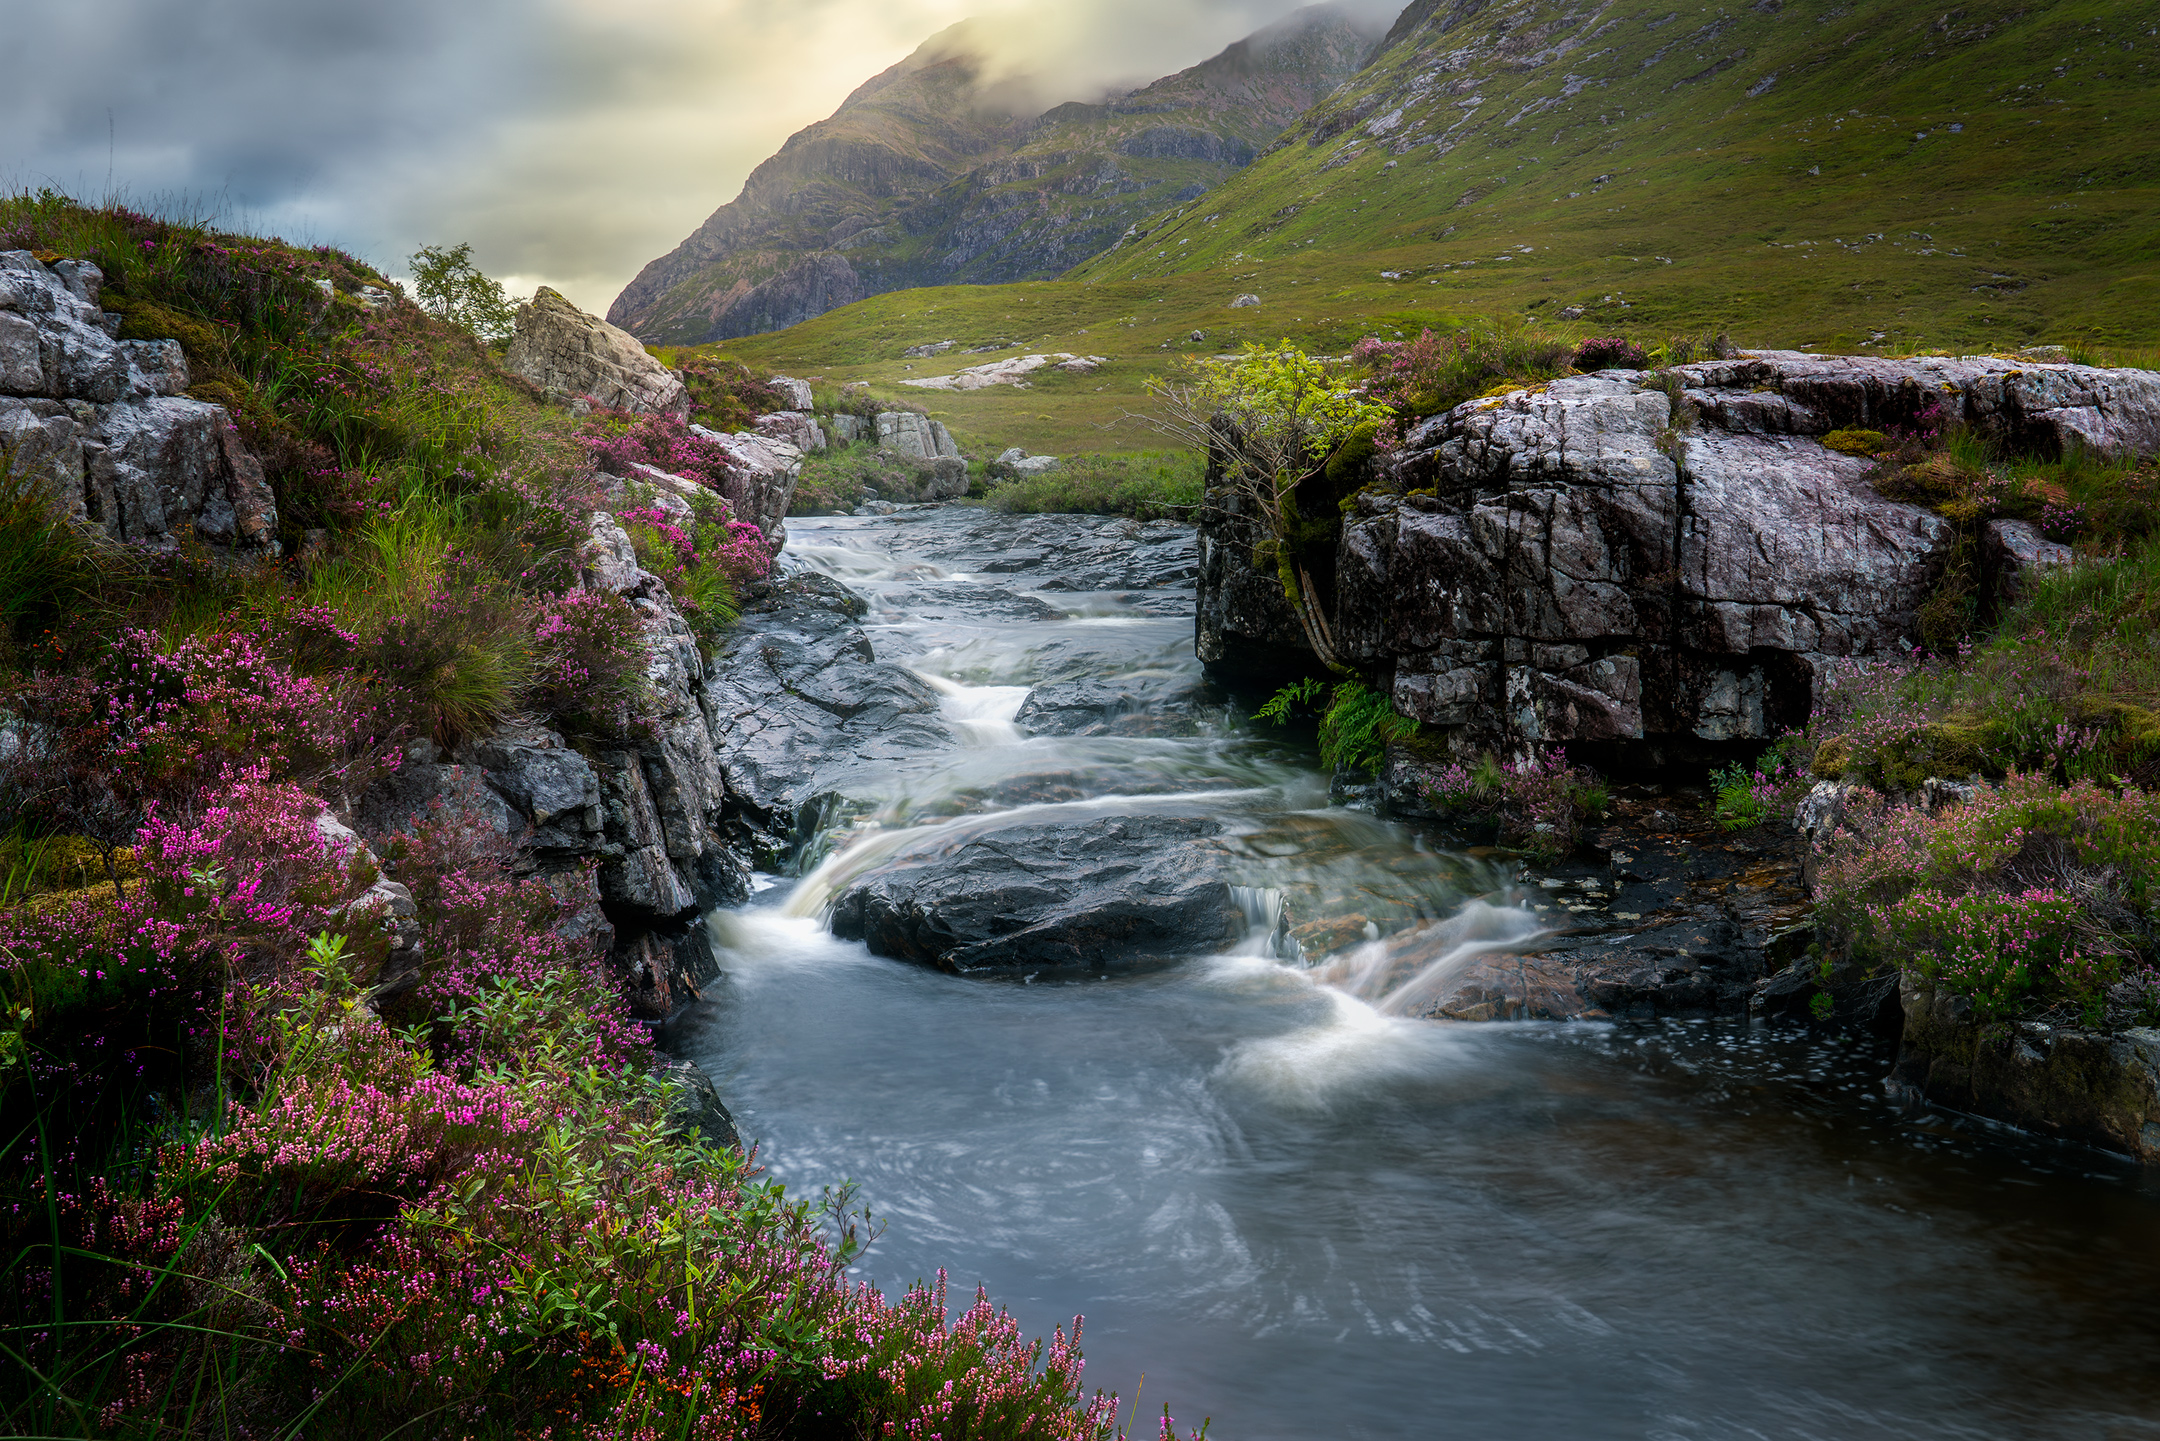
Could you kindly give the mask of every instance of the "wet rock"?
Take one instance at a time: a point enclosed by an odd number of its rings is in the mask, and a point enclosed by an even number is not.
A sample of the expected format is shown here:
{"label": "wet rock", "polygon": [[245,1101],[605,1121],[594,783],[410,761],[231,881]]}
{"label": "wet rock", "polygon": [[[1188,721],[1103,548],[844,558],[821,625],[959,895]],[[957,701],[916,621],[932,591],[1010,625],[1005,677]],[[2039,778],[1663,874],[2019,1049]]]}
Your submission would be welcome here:
{"label": "wet rock", "polygon": [[934,753],[953,746],[935,691],[909,670],[880,663],[858,620],[867,608],[862,600],[829,578],[812,573],[790,576],[745,607],[742,619],[715,648],[705,699],[706,731],[715,738],[732,814],[758,848],[782,853],[807,838],[823,819],[836,786],[854,769]]}
{"label": "wet rock", "polygon": [[194,540],[228,555],[276,555],[276,504],[260,462],[245,446],[225,408],[181,396],[190,381],[184,354],[172,340],[115,341],[97,304],[103,274],[88,262],[61,260],[48,267],[21,251],[0,253],[0,447],[43,486],[63,514],[120,542],[165,551]]}
{"label": "wet rock", "polygon": [[683,380],[647,353],[635,336],[581,310],[550,287],[541,286],[515,316],[516,332],[503,357],[506,368],[557,398],[586,397],[601,407],[641,413],[665,414],[687,420],[692,404]]}
{"label": "wet rock", "polygon": [[1905,1026],[1893,1078],[1911,1093],[1954,1109],[1984,1116],[2024,1129],[2125,1154],[2150,1165],[2160,1164],[2160,1030],[2138,1027],[2111,1034],[2037,1021],[1988,1024],[1975,1015],[1967,998],[1938,988],[1931,979],[1907,972],[1899,990]]}
{"label": "wet rock", "polygon": [[671,1057],[655,1066],[656,1075],[670,1087],[671,1096],[669,1116],[678,1133],[699,1139],[715,1149],[741,1149],[742,1143],[735,1120],[719,1097],[716,1087],[704,1070],[693,1061]]}
{"label": "wet rock", "polygon": [[1098,733],[1120,717],[1147,704],[1143,697],[1110,681],[1090,680],[1039,686],[1032,690],[1014,717],[1014,724],[1035,735],[1081,735]]}
{"label": "wet rock", "polygon": [[863,941],[875,953],[957,971],[1040,967],[1102,969],[1220,949],[1243,935],[1244,921],[1210,843],[1223,831],[1219,820],[1181,817],[1115,817],[1085,822],[1011,827],[970,838],[945,854],[905,861],[857,882],[841,895],[832,914],[834,935]]}
{"label": "wet rock", "polygon": [[1704,814],[1700,804],[1652,794],[1625,794],[1615,801],[1612,817],[1575,858],[1542,870],[1529,906],[1551,933],[1477,959],[1432,996],[1426,1013],[1460,1019],[1632,1019],[1748,1016],[1806,1018],[1817,982],[1796,988],[1793,967],[1808,938],[1809,901],[1799,882],[1797,838],[1779,826],[1726,834]]}

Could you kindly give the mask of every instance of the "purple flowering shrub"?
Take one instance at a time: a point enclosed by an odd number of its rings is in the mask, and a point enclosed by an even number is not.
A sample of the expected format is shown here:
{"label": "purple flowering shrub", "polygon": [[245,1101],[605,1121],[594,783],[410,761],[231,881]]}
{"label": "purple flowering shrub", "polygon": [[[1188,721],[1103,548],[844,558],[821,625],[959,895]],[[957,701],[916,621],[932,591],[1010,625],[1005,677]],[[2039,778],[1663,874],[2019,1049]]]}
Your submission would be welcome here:
{"label": "purple flowering shrub", "polygon": [[642,624],[631,604],[619,596],[581,590],[540,597],[533,604],[533,665],[526,703],[573,732],[617,738],[629,734],[651,693],[646,670],[651,662]]}
{"label": "purple flowering shrub", "polygon": [[1640,346],[1620,336],[1606,336],[1587,339],[1578,347],[1571,363],[1578,371],[1589,372],[1614,368],[1641,370],[1651,365],[1649,354]]}
{"label": "purple flowering shrub", "polygon": [[2156,877],[2160,877],[2160,798],[2139,789],[2115,790],[2083,781],[2065,788],[2044,776],[2012,772],[1999,786],[1977,788],[1974,799],[1932,816],[1919,806],[1898,806],[1865,789],[1847,796],[1844,823],[1821,845],[1816,884],[1820,918],[1866,957],[1912,966],[1971,998],[1982,1018],[2014,1014],[2029,1003],[2066,1009],[2093,1023],[2107,1016],[2108,988],[2128,977],[2150,994]]}
{"label": "purple flowering shrub", "polygon": [[1582,823],[1603,813],[1609,801],[1607,789],[1585,769],[1568,765],[1564,749],[1552,746],[1518,760],[1500,761],[1489,753],[1473,763],[1451,762],[1428,776],[1423,787],[1426,800],[1444,815],[1496,831],[1500,842],[1548,859],[1569,854],[1580,840]]}
{"label": "purple flowering shrub", "polygon": [[693,433],[686,424],[666,415],[632,415],[621,412],[600,411],[588,418],[578,437],[600,469],[616,475],[635,476],[634,465],[643,464],[699,482],[717,493],[735,464],[724,446]]}
{"label": "purple flowering shrub", "polygon": [[1563,374],[1575,349],[1567,339],[1529,329],[1502,326],[1462,330],[1445,336],[1424,328],[1415,339],[1392,341],[1369,336],[1357,342],[1351,353],[1352,362],[1365,369],[1370,397],[1391,407],[1405,420],[1437,413],[1491,390],[1497,382],[1536,383]]}
{"label": "purple flowering shrub", "polygon": [[631,539],[641,567],[661,577],[701,640],[708,644],[739,615],[738,597],[745,587],[772,574],[773,558],[762,531],[755,524],[734,520],[725,501],[700,499],[692,516],[675,516],[654,506],[632,506],[615,512]]}

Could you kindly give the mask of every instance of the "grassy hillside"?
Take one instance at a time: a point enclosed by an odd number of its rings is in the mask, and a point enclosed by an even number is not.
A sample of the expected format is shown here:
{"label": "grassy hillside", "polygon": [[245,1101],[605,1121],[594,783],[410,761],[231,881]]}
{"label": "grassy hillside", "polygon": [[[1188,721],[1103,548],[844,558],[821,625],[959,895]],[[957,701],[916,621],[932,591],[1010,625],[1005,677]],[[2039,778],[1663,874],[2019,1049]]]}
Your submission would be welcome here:
{"label": "grassy hillside", "polygon": [[[881,394],[911,374],[942,373],[990,356],[906,362],[900,350],[931,339],[1110,355],[1101,375],[1045,382],[1028,392],[930,393],[927,400],[962,437],[1046,449],[1153,444],[1137,427],[1096,430],[1136,404],[1142,378],[1177,350],[1225,350],[1242,338],[1280,338],[1339,352],[1358,336],[1472,315],[1532,317],[1563,329],[1644,339],[1727,328],[1739,344],[1895,353],[1934,348],[1992,350],[2051,341],[2096,354],[2148,348],[2160,329],[2160,165],[2146,139],[2160,110],[2149,68],[2160,48],[2160,4],[1989,4],[1949,13],[1904,2],[1845,7],[1828,0],[1682,11],[1652,2],[1592,8],[1518,0],[1475,11],[1413,5],[1372,67],[1302,121],[1281,145],[1199,202],[1159,214],[1145,233],[1050,283],[897,292],[729,347],[754,366],[866,380]],[[1228,308],[1241,292],[1260,296],[1259,308]]]}
{"label": "grassy hillside", "polygon": [[1011,88],[988,81],[968,25],[954,26],[857,90],[833,116],[798,133],[753,173],[739,198],[722,207],[677,249],[647,265],[610,308],[609,319],[650,340],[686,343],[775,329],[867,295],[933,282],[979,283],[1052,276],[1100,251],[1149,213],[1204,193],[1259,154],[1284,128],[1354,72],[1378,38],[1330,7],[1313,6],[1230,47],[1206,62],[1101,104],[1067,103],[1039,115],[1014,111]]}

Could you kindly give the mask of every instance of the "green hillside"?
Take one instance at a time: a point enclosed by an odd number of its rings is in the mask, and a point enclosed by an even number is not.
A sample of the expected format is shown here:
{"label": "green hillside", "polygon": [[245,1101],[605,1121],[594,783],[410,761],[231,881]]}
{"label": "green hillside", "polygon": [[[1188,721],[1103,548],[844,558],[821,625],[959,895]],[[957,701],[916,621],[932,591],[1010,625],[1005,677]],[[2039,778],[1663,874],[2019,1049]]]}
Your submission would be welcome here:
{"label": "green hillside", "polygon": [[[1052,283],[922,290],[883,295],[786,331],[730,342],[751,365],[871,381],[874,391],[926,400],[965,438],[1051,449],[1152,443],[1135,425],[1099,431],[1139,401],[1141,380],[1174,353],[1282,337],[1337,351],[1362,334],[1475,315],[1508,316],[1649,340],[1728,327],[1739,344],[1843,350],[1998,349],[2052,341],[2095,352],[2150,347],[2160,330],[2160,163],[2148,139],[2159,119],[2160,4],[2111,7],[2084,0],[2020,9],[1999,1],[1949,12],[1904,2],[1845,7],[1831,0],[1680,10],[1632,0],[1598,9],[1519,0],[1485,7],[1413,5],[1373,64],[1226,184]],[[1111,356],[1102,374],[957,395],[899,389],[899,379],[990,359],[957,355],[911,364],[902,348],[944,338]],[[1261,297],[1258,308],[1228,308],[1241,292]]]}
{"label": "green hillside", "polygon": [[1749,339],[1832,348],[1959,346],[2038,338],[2141,342],[2160,315],[2160,166],[2151,141],[2160,100],[2149,65],[2160,52],[2160,4],[1986,2],[1949,12],[1919,4],[1797,0],[1679,10],[1662,0],[1574,6],[1531,0],[1441,8],[1422,0],[1400,19],[1382,56],[1219,192],[1070,273],[1084,280],[1208,273],[1279,303],[1308,262],[1325,279],[1429,294],[1444,307],[1529,309],[1545,316],[1576,306],[1594,328],[1640,334],[1728,323]]}

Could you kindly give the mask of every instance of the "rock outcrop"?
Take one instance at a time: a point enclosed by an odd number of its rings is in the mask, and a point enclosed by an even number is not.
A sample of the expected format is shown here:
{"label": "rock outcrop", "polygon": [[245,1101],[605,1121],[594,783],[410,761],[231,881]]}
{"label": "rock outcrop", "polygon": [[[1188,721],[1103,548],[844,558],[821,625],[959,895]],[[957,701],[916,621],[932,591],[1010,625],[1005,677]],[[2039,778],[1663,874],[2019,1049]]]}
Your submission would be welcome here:
{"label": "rock outcrop", "polygon": [[113,339],[120,318],[99,308],[102,273],[86,260],[39,261],[30,251],[0,252],[0,445],[18,466],[41,482],[62,514],[119,542],[165,551],[194,540],[228,555],[276,555],[277,505],[261,464],[244,443],[225,408],[185,397],[189,370],[178,341]]}
{"label": "rock outcrop", "polygon": [[2126,1154],[2148,1165],[2160,1165],[2160,1030],[2144,1027],[2111,1034],[2037,1021],[1987,1024],[1974,1015],[1969,998],[1938,989],[1927,978],[1907,972],[1900,990],[1905,1023],[1893,1080],[1916,1097],[2039,1133]]}
{"label": "rock outcrop", "polygon": [[692,399],[682,379],[646,352],[638,338],[580,309],[551,288],[543,286],[516,312],[516,332],[503,357],[506,367],[555,398],[586,398],[601,407],[638,413],[664,414],[687,420]]}
{"label": "rock outcrop", "polygon": [[590,589],[626,598],[645,623],[653,704],[629,738],[574,748],[563,736],[541,727],[515,723],[447,750],[425,740],[412,743],[402,766],[363,796],[353,819],[361,832],[377,839],[406,829],[439,806],[460,821],[517,841],[524,865],[583,908],[574,926],[608,951],[628,978],[638,1013],[657,1020],[694,996],[718,968],[702,918],[713,907],[747,898],[747,865],[729,838],[735,810],[707,708],[716,677],[662,581],[639,567],[627,535],[609,514],[596,513],[580,558],[583,583]]}
{"label": "rock outcrop", "polygon": [[698,436],[722,446],[732,464],[720,488],[736,518],[758,524],[772,552],[777,555],[786,542],[785,520],[804,461],[804,451],[790,440],[773,435],[750,432],[721,433],[693,424],[688,428]]}
{"label": "rock outcrop", "polygon": [[[1953,539],[1949,524],[1925,508],[1883,498],[1866,481],[1873,462],[1826,448],[1820,438],[1839,428],[1895,429],[1939,408],[2009,445],[2046,452],[2077,444],[2109,456],[2160,449],[2160,375],[1988,358],[1892,360],[1767,352],[1676,368],[1677,395],[1647,372],[1608,370],[1470,402],[1412,427],[1376,486],[1359,494],[1332,559],[1332,636],[1338,652],[1391,687],[1396,709],[1467,745],[1638,744],[1669,754],[1770,737],[1806,719],[1816,677],[1832,659],[1888,655],[1915,643],[1918,611],[1941,575]],[[1306,646],[1273,573],[1250,564],[1251,529],[1227,497],[1205,522],[1198,644],[1203,658],[1222,666]]]}
{"label": "rock outcrop", "polygon": [[1107,357],[1077,355],[1060,352],[1021,355],[966,368],[949,375],[904,379],[900,384],[918,388],[955,391],[971,391],[1002,385],[1025,389],[1031,385],[1028,377],[1049,367],[1070,374],[1091,374],[1107,362]]}

